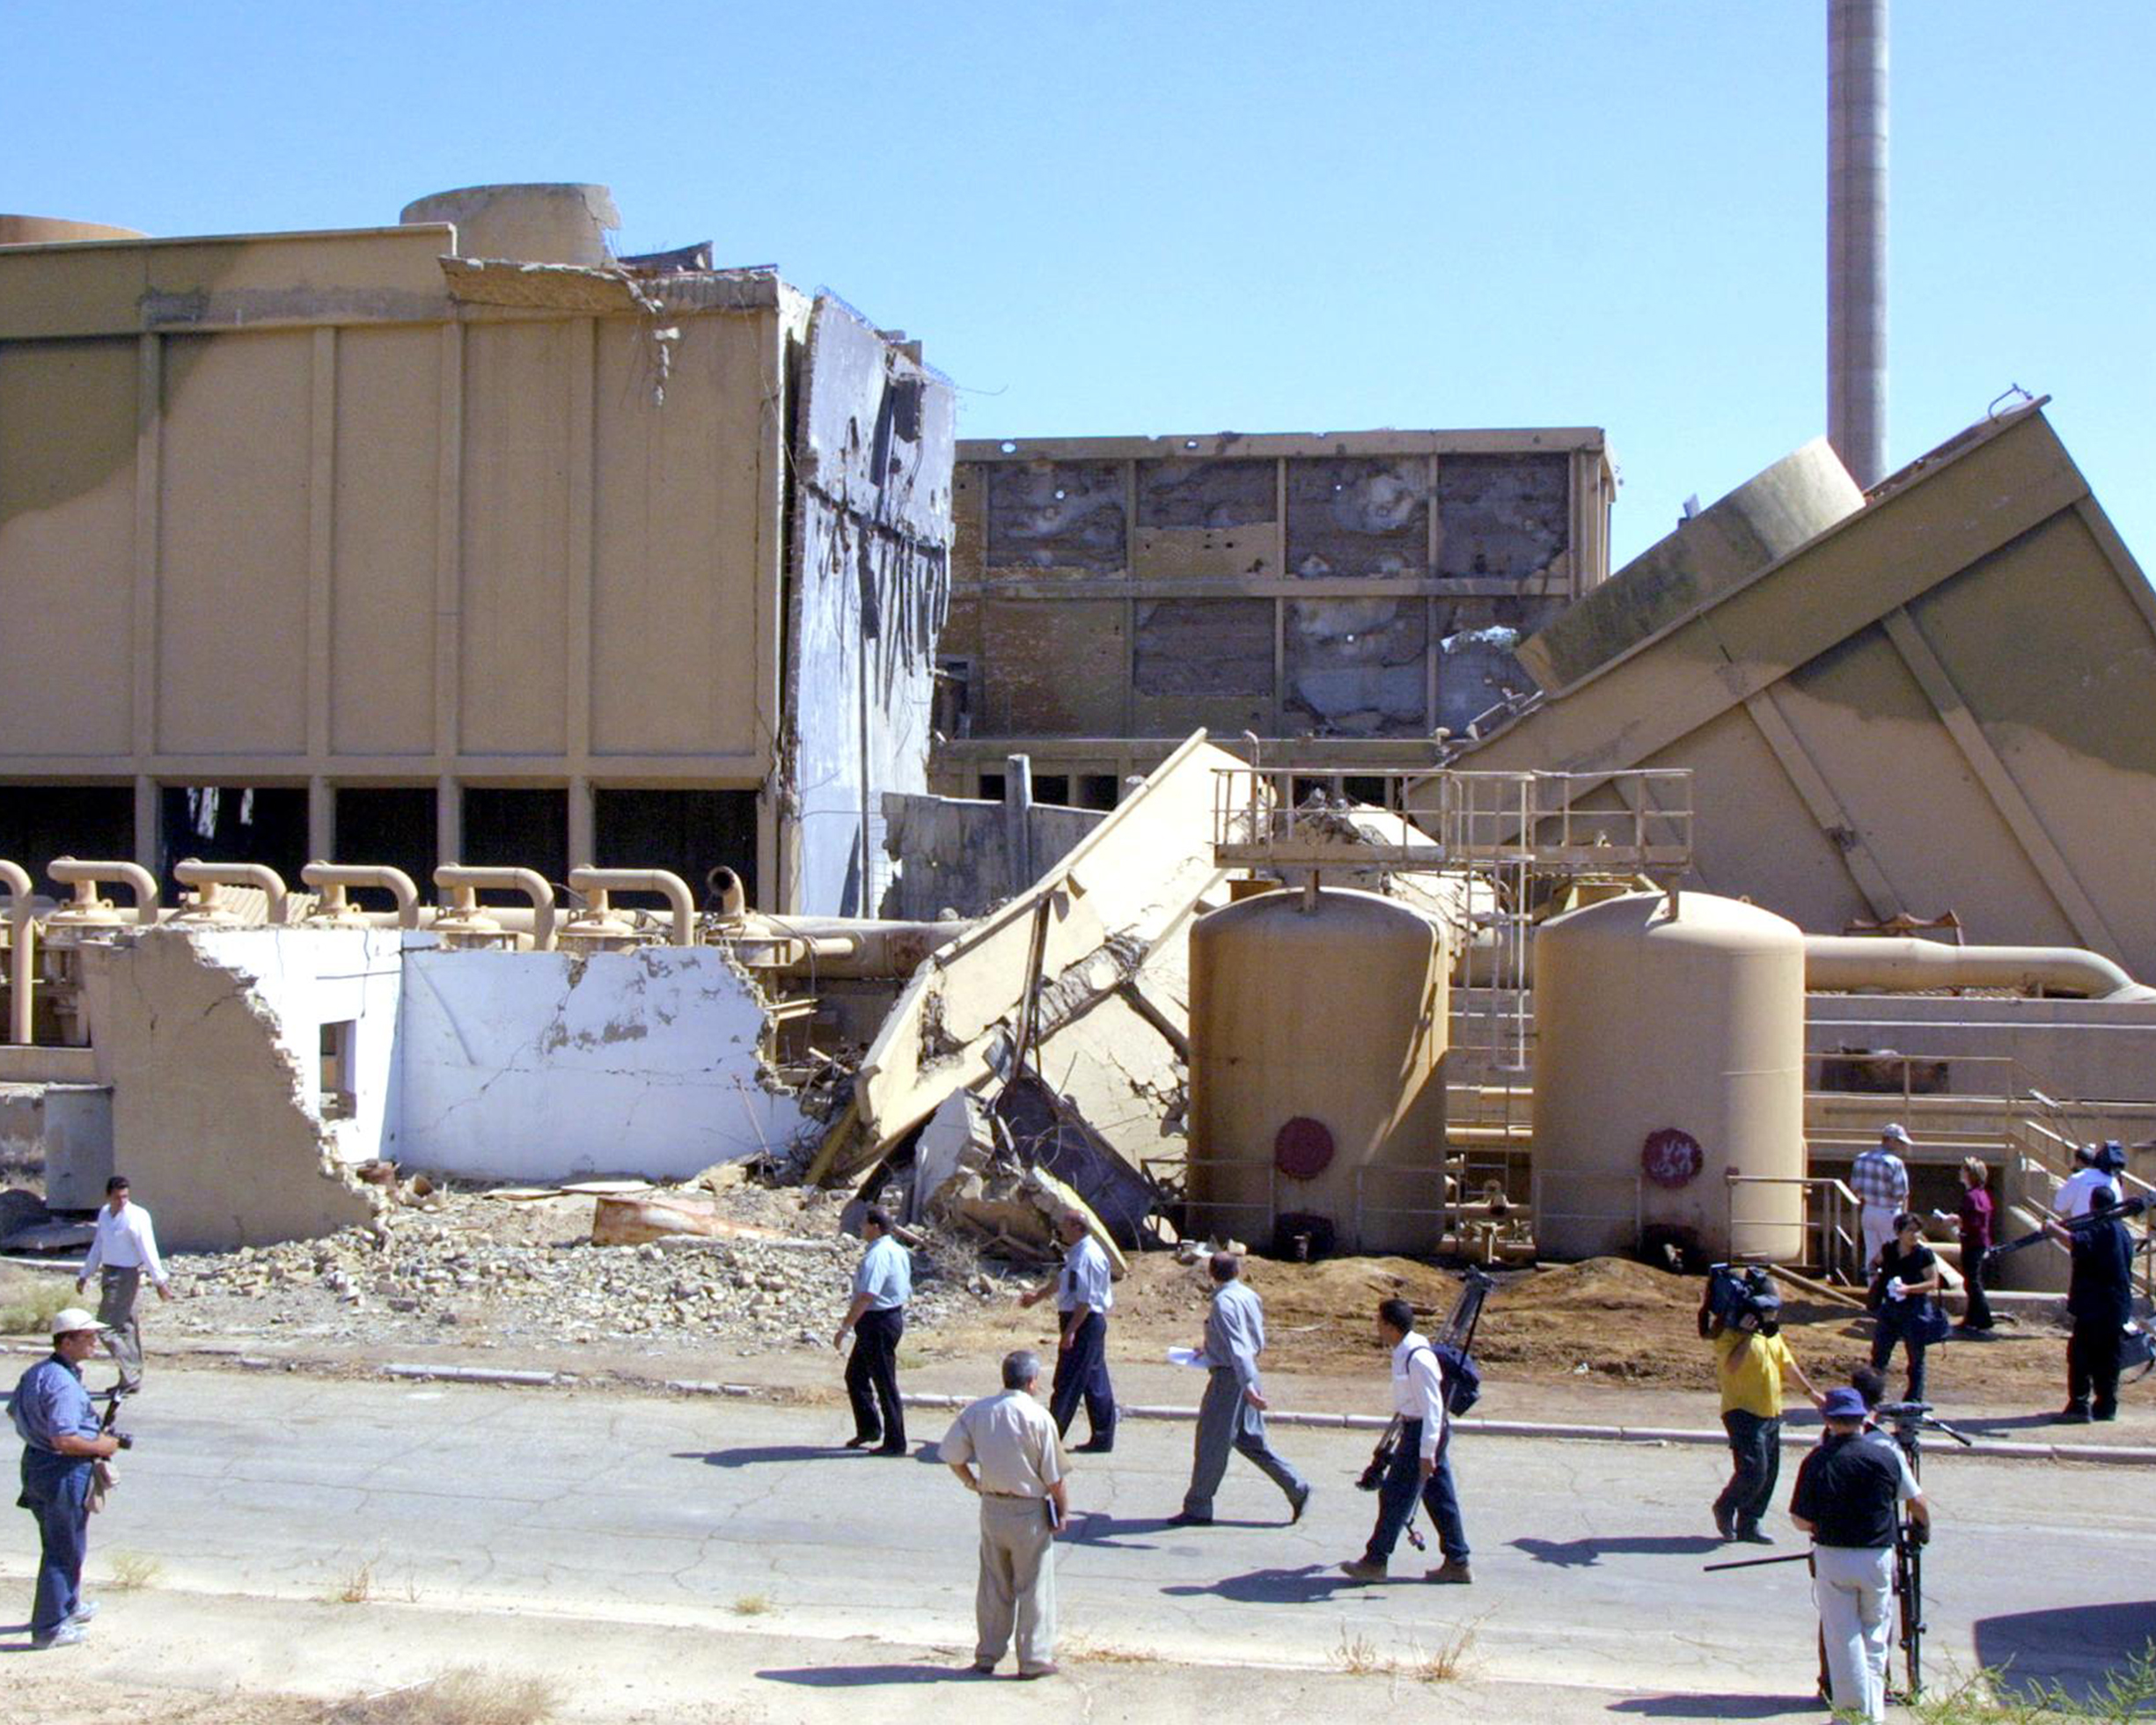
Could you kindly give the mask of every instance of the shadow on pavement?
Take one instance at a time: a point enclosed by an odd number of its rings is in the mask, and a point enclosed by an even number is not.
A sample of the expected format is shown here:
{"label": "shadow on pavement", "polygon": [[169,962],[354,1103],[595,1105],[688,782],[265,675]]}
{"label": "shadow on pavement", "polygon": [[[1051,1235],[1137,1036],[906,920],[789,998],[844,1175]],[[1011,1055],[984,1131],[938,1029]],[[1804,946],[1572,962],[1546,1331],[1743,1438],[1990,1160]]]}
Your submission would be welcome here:
{"label": "shadow on pavement", "polygon": [[1964,1432],[1978,1435],[1998,1431],[2058,1426],[2063,1424],[2056,1409],[2044,1412],[2007,1416],[1989,1416],[1954,1419],[1949,1422]]}
{"label": "shadow on pavement", "polygon": [[1353,1591],[1369,1584],[1353,1582],[1331,1566],[1308,1565],[1298,1567],[1255,1570],[1204,1585],[1170,1585],[1160,1589],[1166,1596],[1183,1597],[1212,1596],[1240,1603],[1320,1604],[1343,1590]]}
{"label": "shadow on pavement", "polygon": [[[693,1451],[672,1452],[673,1459],[700,1461],[709,1466],[730,1468],[819,1460],[902,1460],[908,1457],[880,1455],[871,1450],[848,1451],[840,1445],[781,1445],[744,1447],[706,1452]],[[933,1445],[908,1453],[912,1459],[936,1462]]]}
{"label": "shadow on pavement", "polygon": [[1771,1719],[1794,1714],[1816,1716],[1822,1710],[1817,1696],[1670,1694],[1628,1699],[1610,1704],[1610,1712],[1654,1717],[1700,1720]]}
{"label": "shadow on pavement", "polygon": [[1568,1567],[1596,1566],[1604,1555],[1701,1555],[1723,1549],[1724,1542],[1712,1536],[1617,1536],[1558,1542],[1531,1538],[1518,1538],[1508,1543],[1538,1562]]}
{"label": "shadow on pavement", "polygon": [[984,1682],[990,1679],[972,1670],[969,1664],[893,1663],[767,1669],[755,1673],[759,1679],[809,1687],[841,1688],[936,1683],[950,1681]]}
{"label": "shadow on pavement", "polygon": [[2020,1698],[2031,1698],[2056,1685],[2079,1703],[2104,1698],[2115,1676],[2122,1676],[2130,1661],[2148,1652],[2156,1634],[2156,1600],[2065,1607],[1982,1619],[1973,1626],[1976,1663],[1985,1670],[2003,1670],[2000,1688]]}

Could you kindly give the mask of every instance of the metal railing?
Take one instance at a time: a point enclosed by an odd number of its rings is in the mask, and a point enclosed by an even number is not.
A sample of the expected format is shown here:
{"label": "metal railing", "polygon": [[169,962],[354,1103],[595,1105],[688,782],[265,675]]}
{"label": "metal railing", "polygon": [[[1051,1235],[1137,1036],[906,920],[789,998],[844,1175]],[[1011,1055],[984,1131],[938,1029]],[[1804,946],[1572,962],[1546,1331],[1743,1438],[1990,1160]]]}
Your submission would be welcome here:
{"label": "metal railing", "polygon": [[1861,1286],[1866,1280],[1860,1222],[1861,1202],[1844,1182],[1831,1177],[1760,1176],[1726,1171],[1726,1230],[1733,1242],[1738,1224],[1735,1214],[1737,1188],[1746,1185],[1796,1185],[1802,1192],[1803,1215],[1799,1225],[1800,1237],[1808,1241],[1816,1236],[1817,1252],[1807,1244],[1805,1262],[1817,1266],[1824,1281]]}

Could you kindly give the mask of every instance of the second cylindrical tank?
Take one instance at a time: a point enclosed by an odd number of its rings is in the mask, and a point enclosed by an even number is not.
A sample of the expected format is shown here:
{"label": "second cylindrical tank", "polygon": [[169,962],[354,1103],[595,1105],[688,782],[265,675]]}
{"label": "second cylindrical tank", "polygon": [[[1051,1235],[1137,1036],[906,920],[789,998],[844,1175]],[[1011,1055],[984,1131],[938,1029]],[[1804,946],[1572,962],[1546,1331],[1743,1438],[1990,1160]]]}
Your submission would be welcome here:
{"label": "second cylindrical tank", "polygon": [[1266,1245],[1279,1215],[1316,1217],[1331,1225],[1338,1249],[1367,1252],[1430,1251],[1435,1244],[1442,1187],[1448,960],[1441,930],[1429,919],[1397,902],[1357,890],[1266,892],[1206,914],[1191,936],[1189,1187],[1194,1226]]}
{"label": "second cylindrical tank", "polygon": [[[1538,932],[1535,950],[1534,1143],[1536,1245],[1545,1257],[1578,1258],[1634,1249],[1644,1233],[1675,1239],[1711,1259],[1804,1259],[1804,938],[1796,925],[1756,907],[1703,893],[1630,893],[1551,919]],[[1730,1171],[1789,1184],[1729,1184]]]}

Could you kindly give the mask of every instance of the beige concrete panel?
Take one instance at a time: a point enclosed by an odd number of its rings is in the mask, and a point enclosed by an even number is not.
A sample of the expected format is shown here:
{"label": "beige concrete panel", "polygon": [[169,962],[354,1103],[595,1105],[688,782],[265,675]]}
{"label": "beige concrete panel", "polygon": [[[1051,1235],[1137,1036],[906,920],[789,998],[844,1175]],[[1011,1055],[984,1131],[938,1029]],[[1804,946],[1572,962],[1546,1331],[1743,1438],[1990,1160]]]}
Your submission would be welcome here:
{"label": "beige concrete panel", "polygon": [[312,341],[303,332],[171,337],[165,341],[158,577],[158,742],[164,751],[210,752],[301,752],[305,746],[306,593],[310,554],[308,505]]}
{"label": "beige concrete panel", "polygon": [[[1956,912],[1973,943],[2078,944],[2077,936],[1883,631],[1874,627],[1808,664],[1778,687],[1779,709],[1810,758],[1822,763],[1838,798],[1916,916]],[[1831,934],[1838,929],[1805,921],[1807,930]]]}
{"label": "beige concrete panel", "polygon": [[136,345],[131,339],[106,341],[0,345],[0,607],[12,664],[0,677],[0,747],[9,754],[128,752],[130,573],[134,550]]}
{"label": "beige concrete panel", "polygon": [[648,320],[602,320],[597,340],[591,743],[595,752],[753,752],[756,747],[759,458],[763,408],[756,318],[709,316],[680,319],[662,404],[654,400],[658,349]]}
{"label": "beige concrete panel", "polygon": [[1693,768],[1695,877],[1711,892],[1746,896],[1811,931],[1837,933],[1852,918],[1870,914],[1833,842],[1822,833],[1757,728],[1742,708],[1734,708],[1656,756],[1648,765]]}
{"label": "beige concrete panel", "polygon": [[2120,956],[2137,975],[2156,973],[2156,907],[2145,839],[2156,831],[2156,635],[2081,518],[2070,512],[1983,562],[1910,606],[1911,616],[2042,830],[2068,855],[2072,874],[2121,945]]}
{"label": "beige concrete panel", "polygon": [[982,601],[980,694],[976,728],[986,732],[1114,735],[1120,732],[1126,670],[1124,608],[1118,602],[1007,601],[992,598]]}
{"label": "beige concrete panel", "polygon": [[434,736],[434,606],[438,404],[442,346],[433,327],[406,329],[349,329],[340,334],[338,351],[331,652],[330,747],[337,753],[429,753]]}
{"label": "beige concrete panel", "polygon": [[114,334],[132,333],[141,328],[140,305],[147,278],[141,248],[92,245],[0,253],[0,341],[25,340],[91,333]]}
{"label": "beige concrete panel", "polygon": [[566,745],[568,487],[570,326],[564,322],[472,325],[465,341],[462,590],[460,607],[460,742],[466,752],[560,752]]}

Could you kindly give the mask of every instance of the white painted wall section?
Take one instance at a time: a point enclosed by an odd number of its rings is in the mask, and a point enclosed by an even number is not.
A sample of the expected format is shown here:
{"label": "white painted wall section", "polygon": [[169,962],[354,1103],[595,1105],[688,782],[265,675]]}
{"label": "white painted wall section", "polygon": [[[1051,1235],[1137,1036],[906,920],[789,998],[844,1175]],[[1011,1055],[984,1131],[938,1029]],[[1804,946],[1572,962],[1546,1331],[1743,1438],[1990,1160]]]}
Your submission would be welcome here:
{"label": "white painted wall section", "polygon": [[547,1181],[615,1172],[673,1178],[785,1144],[807,1124],[792,1098],[766,1090],[759,1081],[759,1041],[766,1021],[751,984],[715,949],[658,947],[581,958],[566,953],[444,952],[424,944],[423,936],[407,942],[399,1063],[400,1127],[396,1155],[406,1164],[466,1177]]}

